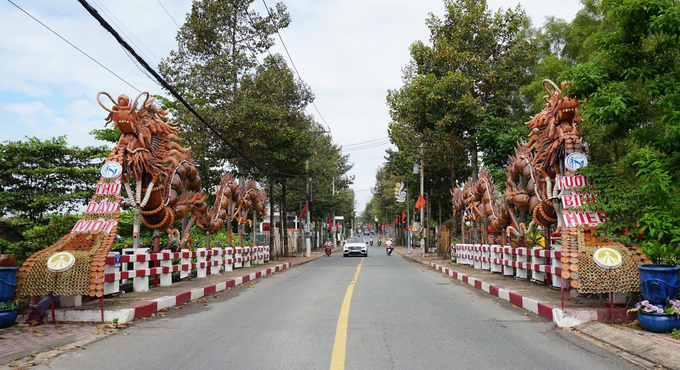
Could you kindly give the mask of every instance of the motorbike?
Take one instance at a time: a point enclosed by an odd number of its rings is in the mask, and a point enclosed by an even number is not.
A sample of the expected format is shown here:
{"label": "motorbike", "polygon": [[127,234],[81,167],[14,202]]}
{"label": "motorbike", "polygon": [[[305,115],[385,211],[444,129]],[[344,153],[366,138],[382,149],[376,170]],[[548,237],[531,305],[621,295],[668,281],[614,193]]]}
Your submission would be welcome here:
{"label": "motorbike", "polygon": [[370,244],[371,245],[373,245],[373,241],[371,239]]}
{"label": "motorbike", "polygon": [[331,246],[329,245],[328,244],[325,248],[325,252],[327,256],[330,256],[331,254]]}
{"label": "motorbike", "polygon": [[393,246],[386,246],[386,253],[388,256],[392,254],[391,253],[393,250]]}
{"label": "motorbike", "polygon": [[378,244],[378,246],[381,246],[381,242],[379,239]]}

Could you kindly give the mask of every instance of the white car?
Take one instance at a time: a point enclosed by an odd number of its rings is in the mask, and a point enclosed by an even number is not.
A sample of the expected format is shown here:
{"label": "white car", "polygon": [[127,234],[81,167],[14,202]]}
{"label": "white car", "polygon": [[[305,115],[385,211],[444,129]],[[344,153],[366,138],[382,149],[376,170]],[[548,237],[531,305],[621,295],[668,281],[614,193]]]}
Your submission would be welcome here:
{"label": "white car", "polygon": [[346,257],[351,254],[360,254],[366,257],[368,256],[367,246],[362,237],[351,237],[345,242],[343,250],[343,256]]}

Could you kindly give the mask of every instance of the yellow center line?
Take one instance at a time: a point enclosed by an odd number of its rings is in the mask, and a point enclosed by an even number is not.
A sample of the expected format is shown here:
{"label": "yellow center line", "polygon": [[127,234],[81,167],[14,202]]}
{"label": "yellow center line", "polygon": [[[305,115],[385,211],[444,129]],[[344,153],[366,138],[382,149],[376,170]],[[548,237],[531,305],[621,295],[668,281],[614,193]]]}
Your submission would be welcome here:
{"label": "yellow center line", "polygon": [[345,356],[347,332],[349,312],[351,300],[355,284],[363,262],[364,258],[362,258],[350,282],[343,302],[338,320],[334,345],[330,369],[333,370],[344,370],[345,364]]}

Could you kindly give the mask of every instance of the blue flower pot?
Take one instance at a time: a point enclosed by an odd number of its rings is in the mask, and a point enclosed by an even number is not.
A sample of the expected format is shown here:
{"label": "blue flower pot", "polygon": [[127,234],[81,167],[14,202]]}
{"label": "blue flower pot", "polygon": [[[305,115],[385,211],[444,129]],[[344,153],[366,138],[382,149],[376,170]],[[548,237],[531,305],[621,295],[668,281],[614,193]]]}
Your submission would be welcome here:
{"label": "blue flower pot", "polygon": [[0,267],[0,302],[7,302],[11,300],[14,295],[16,285],[16,281],[17,267]]}
{"label": "blue flower pot", "polygon": [[14,324],[15,321],[17,317],[18,313],[15,309],[12,310],[8,309],[0,309],[0,329],[8,327]]}
{"label": "blue flower pot", "polygon": [[677,315],[665,313],[650,313],[642,311],[638,311],[638,320],[641,326],[648,331],[658,333],[667,333],[671,332],[675,329],[680,328],[680,317]]}
{"label": "blue flower pot", "polygon": [[665,305],[667,298],[674,299],[678,296],[680,266],[662,265],[643,265],[638,267],[640,278],[640,286],[643,299],[648,300],[651,304],[659,306]]}

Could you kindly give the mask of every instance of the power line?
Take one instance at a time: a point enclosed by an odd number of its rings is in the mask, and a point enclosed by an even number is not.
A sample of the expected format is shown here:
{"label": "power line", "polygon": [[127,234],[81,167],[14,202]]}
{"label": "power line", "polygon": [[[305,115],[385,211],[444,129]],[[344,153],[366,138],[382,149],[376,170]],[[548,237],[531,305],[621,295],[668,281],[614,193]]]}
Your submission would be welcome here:
{"label": "power line", "polygon": [[344,149],[343,147],[343,152],[348,151],[353,151],[366,149],[378,147],[392,144],[388,141],[389,142],[378,143],[367,145],[359,147],[349,148],[351,149]]}
{"label": "power line", "polygon": [[[107,12],[110,20],[119,27],[120,32],[127,36],[132,44],[139,48],[139,46],[134,42],[130,36],[121,29],[121,27],[123,28],[149,52],[156,60],[161,61],[140,39],[136,37],[136,35],[125,26],[122,21],[120,21],[101,1],[95,0],[93,1],[97,4],[104,10],[105,16]],[[147,58],[149,58],[143,52],[141,53]],[[113,17],[113,19],[110,18]]]}
{"label": "power line", "polygon": [[388,137],[384,137],[382,138],[376,139],[363,142],[353,143],[342,146],[344,147],[359,146],[364,144],[368,144],[374,142],[380,141],[384,141],[385,139],[389,139]]}
{"label": "power line", "polygon": [[121,45],[131,53],[134,57],[145,69],[151,73],[156,80],[191,113],[212,132],[241,157],[250,163],[256,168],[266,173],[275,174],[286,177],[296,177],[305,175],[294,175],[285,173],[275,170],[271,170],[265,169],[232,144],[218,131],[210,124],[188,103],[184,99],[175,89],[153,69],[111,26],[86,0],[78,0],[81,5],[99,22],[101,26],[109,32],[117,41]]}
{"label": "power line", "polygon": [[138,92],[140,92],[140,90],[124,79],[115,73],[95,59],[79,48],[56,32],[36,18],[32,15],[10,0],[6,0],[10,3],[51,32],[74,48],[104,69]]}
{"label": "power line", "polygon": [[[276,32],[293,67],[300,80],[303,80],[295,65],[293,60],[285,44],[281,35],[275,26]],[[312,104],[322,120],[326,125],[331,132],[331,129],[319,110],[314,101],[312,101]],[[273,15],[270,11],[268,6],[265,0],[262,0],[266,10],[269,15],[274,19]],[[332,131],[331,135],[332,137]]]}
{"label": "power line", "polygon": [[180,25],[179,25],[168,11],[160,1],[161,0],[157,0],[157,1],[159,4],[170,18],[171,18],[173,22],[177,25],[178,29],[181,29]]}

